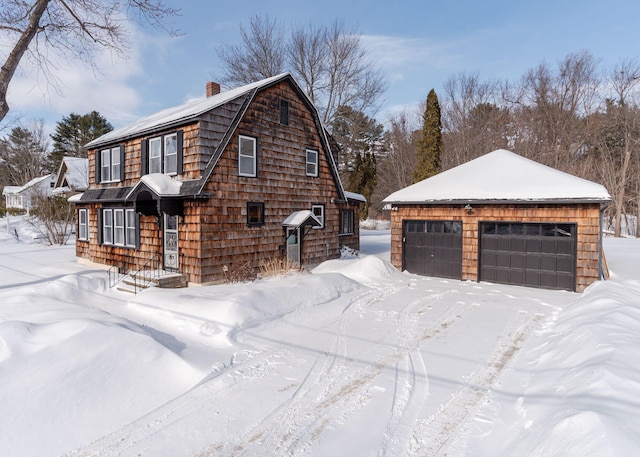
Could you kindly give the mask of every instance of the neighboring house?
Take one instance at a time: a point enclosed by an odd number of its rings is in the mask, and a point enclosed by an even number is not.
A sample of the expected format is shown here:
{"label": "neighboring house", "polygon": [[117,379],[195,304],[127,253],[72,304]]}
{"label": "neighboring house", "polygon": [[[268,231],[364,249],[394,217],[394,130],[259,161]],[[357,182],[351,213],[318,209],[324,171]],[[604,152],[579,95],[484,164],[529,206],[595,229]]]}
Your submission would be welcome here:
{"label": "neighboring house", "polygon": [[200,284],[222,280],[228,272],[247,270],[258,273],[262,263],[285,258],[293,262],[307,265],[338,257],[341,245],[359,248],[358,209],[362,196],[345,193],[339,178],[329,138],[313,105],[290,74],[284,74],[221,93],[219,84],[207,83],[207,97],[148,116],[128,126],[112,131],[89,143],[89,189],[74,198],[78,219],[76,251],[81,261],[121,267],[130,270],[143,267],[150,258],[158,258],[164,269],[182,273],[190,283]]}
{"label": "neighboring house", "polygon": [[56,179],[53,192],[55,194],[71,195],[86,191],[88,187],[88,159],[76,157],[63,157]]}
{"label": "neighboring house", "polygon": [[46,196],[51,195],[55,182],[56,174],[51,174],[35,178],[22,186],[4,186],[2,195],[5,197],[5,204],[6,208],[14,208],[23,209],[29,212],[32,207],[32,198],[36,195],[40,194]]}
{"label": "neighboring house", "polygon": [[603,276],[602,241],[602,211],[611,198],[603,186],[553,169],[505,150],[497,150],[391,194],[383,201],[391,206],[391,262],[397,268],[424,275],[476,281],[484,281],[581,292],[589,285]]}

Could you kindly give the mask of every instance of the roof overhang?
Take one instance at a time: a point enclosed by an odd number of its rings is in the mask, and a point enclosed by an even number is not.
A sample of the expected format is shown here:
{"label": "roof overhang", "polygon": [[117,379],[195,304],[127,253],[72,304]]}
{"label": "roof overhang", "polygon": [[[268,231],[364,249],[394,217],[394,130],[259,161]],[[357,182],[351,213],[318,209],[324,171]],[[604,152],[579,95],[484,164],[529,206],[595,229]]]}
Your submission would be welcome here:
{"label": "roof overhang", "polygon": [[308,210],[300,210],[292,213],[282,222],[282,226],[285,227],[295,229],[306,226],[311,227],[321,227],[322,224],[313,213],[312,211]]}

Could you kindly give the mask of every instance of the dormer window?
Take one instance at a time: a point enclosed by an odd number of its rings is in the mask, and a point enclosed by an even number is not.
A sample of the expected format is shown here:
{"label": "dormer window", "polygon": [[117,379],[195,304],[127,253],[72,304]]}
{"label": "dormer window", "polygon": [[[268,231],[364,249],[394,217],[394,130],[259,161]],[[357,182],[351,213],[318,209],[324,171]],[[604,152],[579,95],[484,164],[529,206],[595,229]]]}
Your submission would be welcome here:
{"label": "dormer window", "polygon": [[176,175],[182,173],[182,131],[178,131],[172,133],[143,140],[142,145],[142,154],[143,170],[142,174],[157,173],[163,173],[169,175]]}
{"label": "dormer window", "polygon": [[116,147],[108,148],[99,150],[96,155],[96,182],[100,183],[119,182],[123,180],[124,174],[124,146],[118,146]]}

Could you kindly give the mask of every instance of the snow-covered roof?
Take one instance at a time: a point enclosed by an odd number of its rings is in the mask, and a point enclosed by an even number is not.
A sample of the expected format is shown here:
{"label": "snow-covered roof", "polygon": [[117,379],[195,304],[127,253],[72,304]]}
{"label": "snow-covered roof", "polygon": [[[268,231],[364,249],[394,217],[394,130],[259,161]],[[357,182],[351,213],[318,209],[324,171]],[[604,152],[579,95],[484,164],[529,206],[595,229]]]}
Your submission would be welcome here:
{"label": "snow-covered roof", "polygon": [[130,191],[126,198],[128,198],[141,184],[147,185],[146,186],[160,197],[169,196],[176,196],[180,195],[180,191],[182,184],[182,182],[176,180],[167,175],[160,173],[153,173],[141,177],[139,182]]}
{"label": "snow-covered roof", "polygon": [[583,202],[609,202],[611,198],[604,186],[560,171],[523,157],[503,149],[492,152],[395,192],[384,199],[385,203],[438,203],[461,202],[548,202],[552,201]]}
{"label": "snow-covered roof", "polygon": [[313,213],[312,211],[308,210],[299,210],[301,211],[296,211],[290,214],[282,223],[283,226],[297,228],[303,225],[322,226],[322,224]]}
{"label": "snow-covered roof", "polygon": [[3,195],[12,194],[19,194],[48,179],[51,180],[56,176],[53,174],[49,174],[39,177],[35,178],[31,180],[23,186],[5,186],[3,190]]}
{"label": "snow-covered roof", "polygon": [[174,124],[194,118],[208,111],[224,104],[255,89],[268,85],[285,77],[290,74],[284,73],[279,75],[249,84],[208,97],[192,100],[178,106],[169,108],[142,118],[133,123],[105,134],[87,144],[86,148],[92,148],[143,134],[146,132],[170,126]]}
{"label": "snow-covered roof", "polygon": [[345,191],[345,194],[346,198],[350,200],[354,200],[366,203],[366,198],[361,194],[353,192]]}
{"label": "snow-covered roof", "polygon": [[71,203],[76,203],[80,202],[83,194],[81,192],[80,194],[76,194],[68,198],[67,201]]}
{"label": "snow-covered roof", "polygon": [[88,189],[88,159],[77,157],[64,157],[63,162],[67,168],[64,177],[68,185],[71,189],[80,190]]}
{"label": "snow-covered roof", "polygon": [[16,194],[24,188],[21,186],[5,186],[3,189],[3,195],[7,195]]}

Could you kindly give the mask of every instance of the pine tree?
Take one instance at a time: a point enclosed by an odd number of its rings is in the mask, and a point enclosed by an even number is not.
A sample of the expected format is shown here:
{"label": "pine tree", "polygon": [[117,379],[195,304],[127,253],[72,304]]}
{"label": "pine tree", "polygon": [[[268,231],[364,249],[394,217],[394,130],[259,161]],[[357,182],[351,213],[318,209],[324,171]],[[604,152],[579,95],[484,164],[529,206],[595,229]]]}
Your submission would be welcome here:
{"label": "pine tree", "polygon": [[418,141],[417,148],[417,164],[413,174],[412,181],[414,183],[435,175],[441,171],[441,157],[444,150],[442,140],[442,135],[441,112],[437,96],[433,88],[427,95],[426,107],[423,116],[422,138]]}
{"label": "pine tree", "polygon": [[8,136],[0,140],[0,188],[4,185],[11,185],[22,186],[34,178],[39,177],[43,173],[47,146],[40,126],[37,126],[32,129],[17,127],[13,128]]}
{"label": "pine tree", "polygon": [[57,123],[55,133],[51,135],[53,142],[53,149],[48,158],[50,171],[57,172],[64,156],[81,157],[87,157],[87,151],[84,146],[91,141],[112,130],[113,128],[109,122],[95,110],[90,113],[83,115],[72,113],[68,116],[63,117],[62,121]]}

